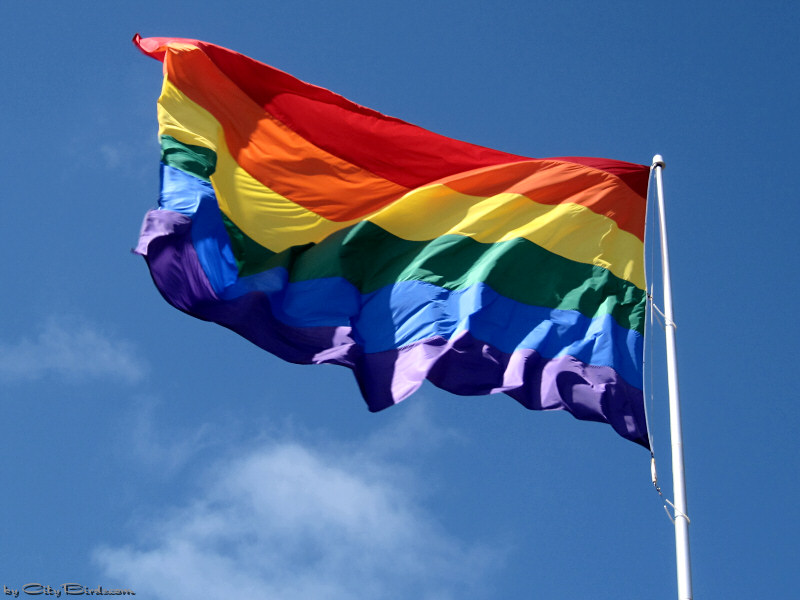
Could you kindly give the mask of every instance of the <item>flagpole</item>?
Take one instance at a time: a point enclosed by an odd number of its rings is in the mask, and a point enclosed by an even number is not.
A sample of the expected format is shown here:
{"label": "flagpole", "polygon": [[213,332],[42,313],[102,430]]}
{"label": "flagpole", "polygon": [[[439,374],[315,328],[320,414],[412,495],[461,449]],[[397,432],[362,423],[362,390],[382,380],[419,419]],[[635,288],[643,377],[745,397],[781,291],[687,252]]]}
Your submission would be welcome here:
{"label": "flagpole", "polygon": [[678,383],[675,325],[673,311],[670,268],[666,228],[662,173],[665,164],[662,156],[657,154],[653,159],[657,188],[662,264],[664,313],[666,334],[667,368],[669,397],[674,505],[674,516],[677,568],[678,600],[692,600],[692,586],[687,508],[682,432]]}

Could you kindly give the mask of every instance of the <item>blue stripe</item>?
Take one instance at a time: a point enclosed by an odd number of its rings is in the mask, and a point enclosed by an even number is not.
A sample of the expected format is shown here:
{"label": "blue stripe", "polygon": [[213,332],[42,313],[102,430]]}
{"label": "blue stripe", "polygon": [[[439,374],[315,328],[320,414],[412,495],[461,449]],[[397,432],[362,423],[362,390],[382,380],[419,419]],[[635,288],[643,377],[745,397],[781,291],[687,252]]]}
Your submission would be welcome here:
{"label": "blue stripe", "polygon": [[192,217],[192,243],[197,253],[199,261],[214,291],[219,295],[227,288],[235,284],[238,274],[238,270],[229,238],[221,217],[214,189],[210,183],[178,169],[161,163],[161,190],[159,198],[160,208],[177,212]]}
{"label": "blue stripe", "polygon": [[614,368],[629,384],[641,386],[643,341],[640,333],[621,327],[608,313],[592,319],[578,312],[525,305],[502,296],[483,283],[452,291],[421,281],[403,281],[363,296],[350,282],[341,278],[329,278],[288,283],[288,271],[281,267],[241,279],[224,293],[223,298],[232,299],[254,291],[267,294],[274,316],[291,327],[323,327],[352,326],[353,338],[369,353],[376,353],[409,345],[437,336],[447,339],[467,329],[475,337],[501,351],[511,353],[519,349],[534,349],[547,359],[568,355],[588,364]]}
{"label": "blue stripe", "polygon": [[206,197],[213,197],[216,204],[216,198],[211,184],[176,168],[160,163],[160,187],[159,206],[164,209],[175,211],[188,216],[192,216],[198,208],[201,198]]}

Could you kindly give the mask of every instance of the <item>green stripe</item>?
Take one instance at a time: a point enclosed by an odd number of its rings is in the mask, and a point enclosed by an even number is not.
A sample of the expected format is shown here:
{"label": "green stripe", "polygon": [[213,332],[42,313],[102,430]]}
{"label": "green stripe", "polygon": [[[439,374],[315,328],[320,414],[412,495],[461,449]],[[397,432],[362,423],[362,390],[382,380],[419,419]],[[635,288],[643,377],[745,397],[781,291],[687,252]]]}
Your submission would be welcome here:
{"label": "green stripe", "polygon": [[315,245],[310,243],[305,245],[292,247],[278,254],[262,246],[248,236],[235,225],[224,213],[220,213],[225,227],[229,236],[240,277],[256,274],[278,266],[283,266],[287,268],[296,263],[297,256]]}
{"label": "green stripe", "polygon": [[621,326],[644,333],[645,292],[601,267],[573,261],[552,253],[523,238],[489,244],[478,242],[467,236],[446,235],[431,241],[411,241],[399,238],[370,222],[365,221],[333,234],[320,243],[294,247],[277,254],[265,249],[249,238],[226,218],[225,223],[230,235],[241,276],[252,275],[277,266],[285,267],[289,271],[291,282],[330,277],[342,277],[354,284],[363,293],[369,293],[396,282],[412,280],[424,281],[451,290],[462,289],[479,282],[484,282],[503,296],[528,305],[578,311],[589,318],[609,313]]}
{"label": "green stripe", "polygon": [[170,136],[162,135],[160,139],[161,145],[161,161],[165,164],[183,171],[208,182],[215,170],[217,157],[214,151],[205,147],[185,144]]}

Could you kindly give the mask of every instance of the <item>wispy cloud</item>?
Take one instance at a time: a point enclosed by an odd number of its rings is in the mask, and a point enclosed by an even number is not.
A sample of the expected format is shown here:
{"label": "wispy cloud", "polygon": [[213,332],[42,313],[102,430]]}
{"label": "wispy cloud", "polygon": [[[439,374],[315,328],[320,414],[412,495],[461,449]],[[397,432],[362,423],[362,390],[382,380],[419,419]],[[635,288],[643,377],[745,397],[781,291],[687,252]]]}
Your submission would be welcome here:
{"label": "wispy cloud", "polygon": [[126,416],[127,427],[116,437],[120,444],[120,449],[126,457],[131,458],[161,478],[169,478],[197,457],[198,453],[219,445],[230,439],[224,423],[206,423],[193,428],[171,423],[168,428],[160,421],[159,414],[160,404],[157,398],[139,395],[130,404],[130,411]]}
{"label": "wispy cloud", "polygon": [[0,382],[33,380],[52,375],[69,380],[77,381],[89,379],[114,378],[136,383],[145,374],[145,365],[135,354],[131,345],[127,341],[114,339],[90,324],[73,319],[57,320],[51,317],[34,337],[27,337],[15,342],[0,341]]}
{"label": "wispy cloud", "polygon": [[353,450],[321,448],[289,440],[269,442],[236,458],[225,460],[209,471],[205,485],[193,502],[169,513],[169,517],[140,524],[141,539],[131,546],[99,549],[94,556],[107,576],[150,598],[170,600],[232,597],[253,599],[314,600],[464,599],[485,597],[486,577],[497,568],[499,553],[482,544],[458,539],[438,525],[416,499],[427,485],[418,478],[410,477],[407,468],[401,477],[395,477],[396,464],[387,458],[368,458]]}
{"label": "wispy cloud", "polygon": [[100,144],[99,153],[103,159],[107,168],[112,169],[116,169],[120,167],[124,164],[126,157],[126,147],[120,143],[113,144],[109,143]]}

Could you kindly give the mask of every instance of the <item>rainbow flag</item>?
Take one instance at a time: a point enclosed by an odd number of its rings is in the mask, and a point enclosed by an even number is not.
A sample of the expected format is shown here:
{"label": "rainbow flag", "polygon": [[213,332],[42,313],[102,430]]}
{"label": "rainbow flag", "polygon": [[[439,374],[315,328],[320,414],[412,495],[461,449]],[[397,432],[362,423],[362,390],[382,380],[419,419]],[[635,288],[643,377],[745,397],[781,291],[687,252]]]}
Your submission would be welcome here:
{"label": "rainbow flag", "polygon": [[566,410],[579,419],[609,423],[621,436],[648,447],[642,389],[642,364],[645,299],[643,240],[649,170],[646,166],[604,159],[571,157],[532,159],[453,140],[367,108],[228,49],[196,40],[141,37],[133,40],[144,53],[163,62],[164,82],[158,105],[162,162],[159,207],[145,216],[137,252],[146,258],[154,282],[168,303],[193,316],[224,325],[269,352],[294,363],[342,365],[352,369],[370,411],[379,411],[408,397],[426,380],[457,395],[477,395],[504,392],[529,409]]}

